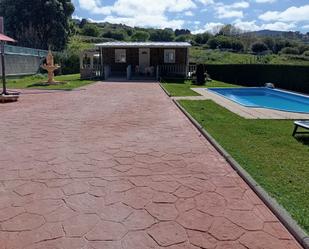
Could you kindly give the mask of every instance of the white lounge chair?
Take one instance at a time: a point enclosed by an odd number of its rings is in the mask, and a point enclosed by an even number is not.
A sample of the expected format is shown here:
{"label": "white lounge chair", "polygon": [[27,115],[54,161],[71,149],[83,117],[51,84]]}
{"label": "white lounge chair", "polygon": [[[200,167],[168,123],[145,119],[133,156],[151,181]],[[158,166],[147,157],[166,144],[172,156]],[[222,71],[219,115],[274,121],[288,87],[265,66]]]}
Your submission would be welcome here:
{"label": "white lounge chair", "polygon": [[295,127],[293,132],[293,136],[295,136],[297,134],[309,134],[309,132],[299,132],[297,131],[299,127],[304,129],[309,130],[309,121],[295,121],[294,123]]}

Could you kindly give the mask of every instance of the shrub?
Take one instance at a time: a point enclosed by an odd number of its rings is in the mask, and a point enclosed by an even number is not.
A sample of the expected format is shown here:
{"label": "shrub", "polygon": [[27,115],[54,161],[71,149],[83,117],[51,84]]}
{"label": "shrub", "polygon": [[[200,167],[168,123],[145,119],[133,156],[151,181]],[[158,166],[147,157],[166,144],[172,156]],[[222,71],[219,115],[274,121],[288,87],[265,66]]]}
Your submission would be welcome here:
{"label": "shrub", "polygon": [[261,42],[256,42],[254,43],[253,43],[251,47],[251,51],[258,54],[261,53],[266,52],[268,49],[267,45],[265,43]]}
{"label": "shrub", "polygon": [[147,32],[143,31],[138,31],[134,33],[131,38],[132,41],[144,42],[148,40],[150,36],[151,35]]}
{"label": "shrub", "polygon": [[170,29],[166,28],[167,29],[159,30],[155,30],[151,31],[150,36],[150,40],[153,41],[158,41],[156,42],[163,41],[173,41],[174,39],[174,31]]}
{"label": "shrub", "polygon": [[114,31],[108,31],[101,36],[105,38],[110,38],[116,40],[122,41],[126,39],[126,34],[124,32],[118,31],[112,32]]}
{"label": "shrub", "polygon": [[300,53],[298,48],[288,47],[284,48],[280,51],[281,54],[285,54],[298,55]]}
{"label": "shrub", "polygon": [[196,35],[194,39],[197,44],[206,44],[208,41],[212,36],[210,33],[206,32],[205,33],[199,34]]}
{"label": "shrub", "polygon": [[200,64],[197,65],[196,74],[196,85],[205,85],[206,81],[206,74],[204,65]]}
{"label": "shrub", "polygon": [[62,52],[55,53],[55,62],[61,66],[61,67],[58,73],[63,74],[70,74],[79,73],[80,69],[79,58],[81,52],[87,49],[93,48],[92,47],[92,45],[84,42],[82,40],[80,37],[74,37],[72,38],[71,38],[68,44],[67,49]]}
{"label": "shrub", "polygon": [[95,24],[90,23],[86,23],[83,27],[81,32],[82,32],[83,35],[97,37],[99,36],[100,32],[98,28]]}
{"label": "shrub", "polygon": [[304,52],[303,55],[304,56],[305,56],[309,57],[309,50],[308,50]]}
{"label": "shrub", "polygon": [[235,38],[231,37],[223,36],[217,36],[208,40],[207,45],[212,49],[218,49],[216,48],[223,49],[231,49],[235,51],[241,51],[245,48],[244,47],[243,43],[239,40]]}
{"label": "shrub", "polygon": [[240,40],[234,39],[233,38],[231,45],[232,49],[236,51],[242,51],[244,50],[244,46],[242,42]]}
{"label": "shrub", "polygon": [[192,36],[190,35],[179,35],[181,36],[177,36],[175,39],[176,42],[191,42],[192,38]]}

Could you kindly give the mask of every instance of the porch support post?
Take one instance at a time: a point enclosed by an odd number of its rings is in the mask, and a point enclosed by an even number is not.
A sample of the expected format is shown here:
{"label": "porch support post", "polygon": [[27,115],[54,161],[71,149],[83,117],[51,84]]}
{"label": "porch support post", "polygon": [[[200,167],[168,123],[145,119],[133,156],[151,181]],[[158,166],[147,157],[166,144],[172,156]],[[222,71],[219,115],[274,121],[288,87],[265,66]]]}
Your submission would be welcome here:
{"label": "porch support post", "polygon": [[101,79],[105,80],[104,64],[103,55],[103,50],[101,46],[100,48],[100,75]]}
{"label": "porch support post", "polygon": [[83,69],[83,61],[84,55],[83,51],[80,55],[79,60],[80,58],[80,69]]}
{"label": "porch support post", "polygon": [[90,55],[90,68],[93,69],[94,69],[94,55],[92,52]]}
{"label": "porch support post", "polygon": [[186,66],[185,75],[186,73],[185,77],[187,78],[189,74],[189,64],[190,66],[189,61],[189,48],[187,48],[187,55],[186,62]]}

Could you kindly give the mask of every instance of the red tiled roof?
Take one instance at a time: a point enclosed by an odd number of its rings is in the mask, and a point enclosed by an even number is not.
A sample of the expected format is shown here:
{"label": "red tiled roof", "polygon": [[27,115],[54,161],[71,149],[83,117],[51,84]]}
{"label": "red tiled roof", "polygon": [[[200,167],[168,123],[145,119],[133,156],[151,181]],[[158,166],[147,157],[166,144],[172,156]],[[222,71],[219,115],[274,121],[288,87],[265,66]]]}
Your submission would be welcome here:
{"label": "red tiled roof", "polygon": [[11,42],[15,42],[15,40],[5,35],[0,33],[0,41]]}

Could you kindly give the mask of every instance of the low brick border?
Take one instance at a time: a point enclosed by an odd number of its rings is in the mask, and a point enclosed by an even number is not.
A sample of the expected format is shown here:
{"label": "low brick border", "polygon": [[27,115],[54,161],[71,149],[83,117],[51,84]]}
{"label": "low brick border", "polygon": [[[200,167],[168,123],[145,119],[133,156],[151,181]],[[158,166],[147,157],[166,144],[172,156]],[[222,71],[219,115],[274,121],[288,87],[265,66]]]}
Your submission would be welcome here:
{"label": "low brick border", "polygon": [[[178,101],[174,99],[172,100],[175,104],[180,110],[199,131],[215,148],[226,160],[233,168],[238,174],[251,188],[257,195],[274,214],[279,220],[294,237],[305,249],[309,249],[309,236],[296,222],[284,208],[273,198],[246,172],[226,150],[196,121],[178,102]],[[172,95],[160,84],[159,84],[162,89],[169,98]]]}
{"label": "low brick border", "polygon": [[162,86],[162,83],[159,83],[159,85],[164,92],[165,92],[168,97],[172,97],[170,93]]}

